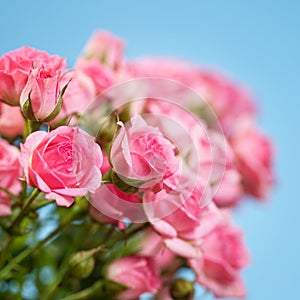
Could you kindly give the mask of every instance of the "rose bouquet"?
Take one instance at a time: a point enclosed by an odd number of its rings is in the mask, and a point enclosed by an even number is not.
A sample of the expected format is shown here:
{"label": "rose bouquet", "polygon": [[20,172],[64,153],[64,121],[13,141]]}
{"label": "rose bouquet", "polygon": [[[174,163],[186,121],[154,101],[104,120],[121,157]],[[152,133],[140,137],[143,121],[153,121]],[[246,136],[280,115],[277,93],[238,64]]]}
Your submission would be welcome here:
{"label": "rose bouquet", "polygon": [[[126,61],[123,54],[123,41],[107,32],[97,32],[87,44],[72,70],[67,70],[65,59],[27,46],[4,54],[0,59],[0,236],[1,240],[0,271],[0,299],[137,299],[146,293],[154,299],[193,299],[196,288],[211,292],[217,297],[244,297],[246,292],[240,272],[249,264],[249,254],[243,240],[243,232],[233,223],[232,214],[248,195],[259,200],[266,198],[274,182],[272,167],[272,144],[255,126],[257,112],[251,92],[220,73],[199,68],[184,62],[163,58],[146,58]],[[191,272],[192,278],[186,278],[183,272]]]}

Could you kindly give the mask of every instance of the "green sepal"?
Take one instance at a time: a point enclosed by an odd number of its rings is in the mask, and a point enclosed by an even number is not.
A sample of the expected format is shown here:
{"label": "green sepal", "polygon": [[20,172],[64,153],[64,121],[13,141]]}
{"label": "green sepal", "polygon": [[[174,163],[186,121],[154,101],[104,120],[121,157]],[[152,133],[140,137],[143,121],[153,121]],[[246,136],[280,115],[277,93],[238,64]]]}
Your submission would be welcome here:
{"label": "green sepal", "polygon": [[21,108],[22,113],[26,119],[28,119],[34,121],[39,121],[36,118],[33,110],[31,101],[30,96],[31,92],[29,92],[27,100],[26,100]]}

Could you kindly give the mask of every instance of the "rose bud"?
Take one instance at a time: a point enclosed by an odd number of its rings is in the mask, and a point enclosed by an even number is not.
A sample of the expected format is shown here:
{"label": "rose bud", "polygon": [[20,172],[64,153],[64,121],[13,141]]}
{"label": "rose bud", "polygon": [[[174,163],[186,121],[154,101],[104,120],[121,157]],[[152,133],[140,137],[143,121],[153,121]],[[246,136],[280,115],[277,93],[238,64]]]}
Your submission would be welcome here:
{"label": "rose bud", "polygon": [[170,293],[172,297],[172,299],[177,300],[192,300],[195,292],[193,283],[184,279],[178,278],[171,283]]}
{"label": "rose bud", "polygon": [[66,84],[60,91],[59,84],[61,79],[60,77],[60,73],[53,69],[46,68],[43,66],[32,70],[29,76],[28,81],[24,89],[21,94],[20,99],[20,103],[21,109],[25,117],[30,120],[37,121],[48,122],[52,120],[57,116],[61,109],[62,103],[62,97],[66,88],[68,84]]}
{"label": "rose bud", "polygon": [[95,262],[95,260],[94,255],[103,249],[102,248],[101,246],[90,250],[77,252],[72,255],[69,261],[69,268],[70,266],[69,272],[71,275],[77,278],[87,278],[92,272],[94,268]]}

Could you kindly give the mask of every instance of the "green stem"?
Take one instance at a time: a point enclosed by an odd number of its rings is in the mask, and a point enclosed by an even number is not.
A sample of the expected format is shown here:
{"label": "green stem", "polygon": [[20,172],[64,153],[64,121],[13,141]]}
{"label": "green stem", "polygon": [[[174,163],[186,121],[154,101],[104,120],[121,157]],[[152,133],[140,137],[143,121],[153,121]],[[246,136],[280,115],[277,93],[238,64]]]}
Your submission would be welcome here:
{"label": "green stem", "polygon": [[28,213],[30,205],[36,198],[40,193],[39,189],[35,189],[27,199],[25,199],[24,204],[20,212],[12,222],[10,226],[6,228],[6,230],[9,234],[7,243],[1,252],[0,263],[0,267],[2,267],[2,266],[6,260],[10,247],[14,240],[14,238],[13,234],[16,226],[18,226],[21,221],[23,220],[24,216]]}
{"label": "green stem", "polygon": [[30,135],[31,131],[30,124],[30,120],[27,119],[26,118],[24,123],[25,125],[23,141],[25,142],[26,138]]}
{"label": "green stem", "polygon": [[0,279],[4,279],[13,268],[31,254],[40,248],[51,239],[59,233],[62,229],[62,228],[60,225],[57,229],[50,234],[43,240],[39,242],[36,246],[32,248],[28,248],[22,252],[14,258],[1,270],[0,275]]}
{"label": "green stem", "polygon": [[88,299],[102,289],[105,283],[105,281],[99,281],[97,282],[88,288],[85,289],[81,291],[65,297],[61,300],[77,300]]}
{"label": "green stem", "polygon": [[10,251],[9,250],[13,240],[12,240],[11,236],[8,235],[5,242],[4,241],[4,246],[2,252],[1,250],[0,263],[0,267],[1,269],[6,260],[6,258],[8,255]]}
{"label": "green stem", "polygon": [[38,121],[34,121],[27,119],[25,119],[25,125],[23,141],[25,142],[26,139],[31,133],[36,131],[39,130],[40,127],[42,123]]}
{"label": "green stem", "polygon": [[41,208],[50,204],[54,204],[55,202],[55,200],[43,200],[33,203],[32,208],[35,210],[37,210]]}
{"label": "green stem", "polygon": [[37,189],[35,189],[28,198],[25,199],[24,204],[19,214],[13,221],[10,227],[12,230],[21,222],[24,217],[28,212],[31,204],[36,198],[40,193],[41,192]]}
{"label": "green stem", "polygon": [[48,300],[52,298],[53,292],[54,294],[56,290],[60,283],[62,282],[66,275],[68,270],[68,264],[70,256],[71,251],[69,251],[65,256],[63,261],[57,273],[56,274],[55,278],[47,287],[46,291],[43,291],[43,293],[41,296],[40,300]]}
{"label": "green stem", "polygon": [[73,210],[75,211],[71,211],[69,215],[64,218],[58,228],[51,233],[43,240],[38,243],[35,247],[26,249],[11,260],[0,272],[0,280],[5,278],[14,267],[21,262],[27,257],[46,244],[47,242],[53,238],[59,233],[77,217],[81,212],[80,210]]}

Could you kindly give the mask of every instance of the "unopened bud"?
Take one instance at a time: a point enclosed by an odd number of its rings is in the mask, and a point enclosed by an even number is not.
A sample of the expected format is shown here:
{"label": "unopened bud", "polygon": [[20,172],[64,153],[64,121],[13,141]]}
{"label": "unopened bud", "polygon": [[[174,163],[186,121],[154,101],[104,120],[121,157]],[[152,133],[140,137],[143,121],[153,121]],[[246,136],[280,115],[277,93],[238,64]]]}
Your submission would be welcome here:
{"label": "unopened bud", "polygon": [[69,261],[69,268],[70,266],[69,272],[71,275],[77,278],[87,278],[92,272],[94,268],[95,262],[94,255],[101,250],[102,250],[102,246],[97,248],[86,251],[81,251],[74,254],[72,256]]}
{"label": "unopened bud", "polygon": [[170,292],[172,299],[177,300],[192,300],[195,292],[193,283],[184,279],[179,278],[177,279],[176,279],[171,283]]}

